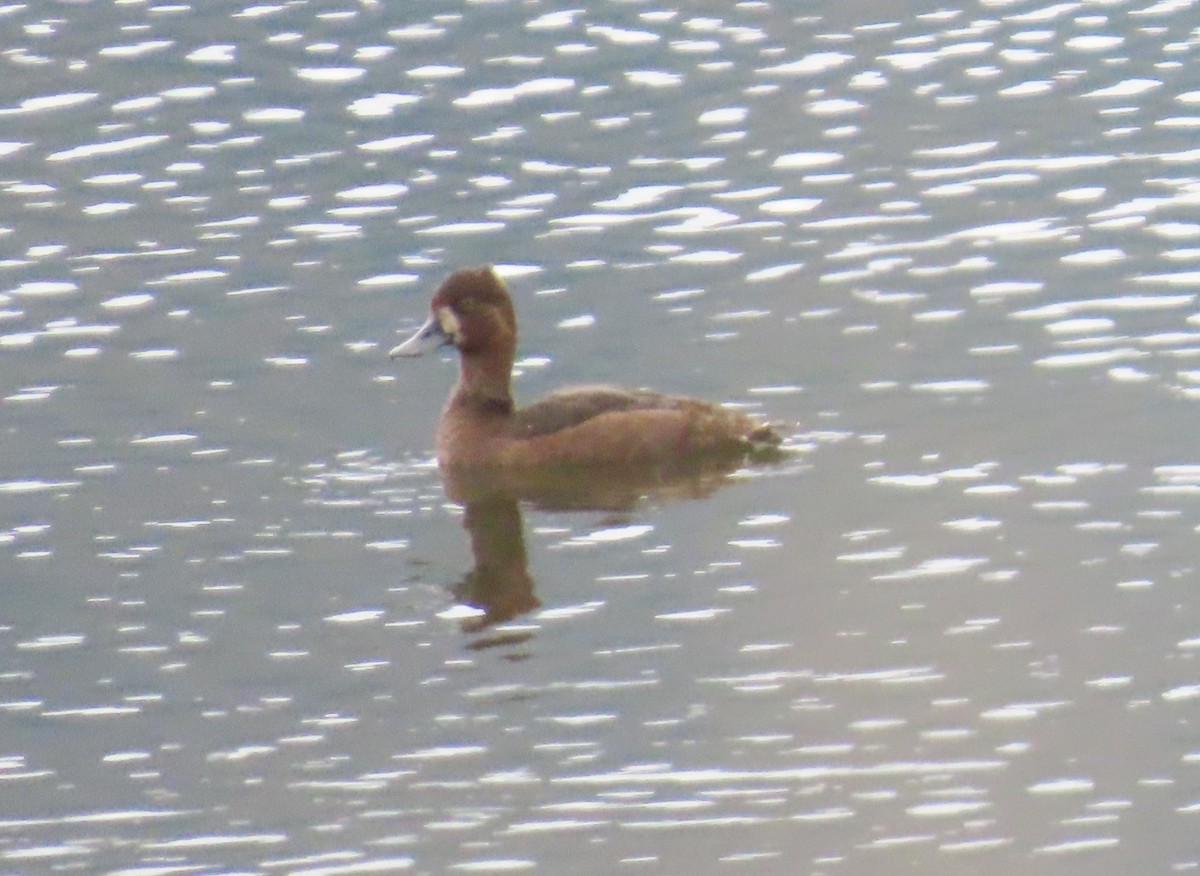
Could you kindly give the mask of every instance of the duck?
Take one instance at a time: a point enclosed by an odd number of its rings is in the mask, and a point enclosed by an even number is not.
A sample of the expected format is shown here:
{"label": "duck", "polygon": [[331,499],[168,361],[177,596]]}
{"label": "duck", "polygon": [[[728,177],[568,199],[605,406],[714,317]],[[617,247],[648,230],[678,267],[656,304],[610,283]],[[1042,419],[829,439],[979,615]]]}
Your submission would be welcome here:
{"label": "duck", "polygon": [[716,457],[739,457],[777,449],[783,440],[777,429],[742,411],[691,397],[606,385],[565,387],[524,408],[516,405],[512,390],[512,374],[517,345],[517,320],[511,294],[493,266],[457,269],[442,281],[431,300],[429,318],[412,335],[389,351],[389,359],[416,357],[444,347],[455,347],[460,357],[460,374],[440,416],[436,436],[437,459],[441,469],[465,472],[488,470],[533,472],[564,467],[620,467],[666,464]]}

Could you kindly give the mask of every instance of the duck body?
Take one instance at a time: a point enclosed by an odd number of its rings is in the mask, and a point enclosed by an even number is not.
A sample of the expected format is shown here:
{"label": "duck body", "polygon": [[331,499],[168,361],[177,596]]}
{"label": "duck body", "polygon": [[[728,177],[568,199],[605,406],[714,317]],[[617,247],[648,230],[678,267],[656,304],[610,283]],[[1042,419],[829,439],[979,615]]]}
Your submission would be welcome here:
{"label": "duck body", "polygon": [[511,299],[503,283],[490,267],[455,271],[442,283],[432,299],[430,319],[409,339],[390,351],[391,358],[417,355],[440,346],[453,345],[460,351],[460,377],[443,411],[437,431],[438,463],[445,469],[499,469],[529,471],[551,467],[652,465],[721,455],[738,456],[779,445],[779,433],[742,412],[693,398],[608,386],[581,386],[560,390],[525,408],[516,408],[511,391],[511,375],[516,349],[516,319]]}

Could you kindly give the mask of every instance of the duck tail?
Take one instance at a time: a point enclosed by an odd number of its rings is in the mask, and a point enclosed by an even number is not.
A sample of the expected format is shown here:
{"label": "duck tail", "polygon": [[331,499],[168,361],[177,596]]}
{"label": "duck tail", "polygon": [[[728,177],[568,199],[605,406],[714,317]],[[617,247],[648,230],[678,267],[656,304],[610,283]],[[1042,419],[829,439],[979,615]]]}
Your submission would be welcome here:
{"label": "duck tail", "polygon": [[778,430],[772,425],[762,424],[757,426],[748,432],[745,437],[747,441],[754,447],[777,447],[781,445],[783,440],[782,436]]}

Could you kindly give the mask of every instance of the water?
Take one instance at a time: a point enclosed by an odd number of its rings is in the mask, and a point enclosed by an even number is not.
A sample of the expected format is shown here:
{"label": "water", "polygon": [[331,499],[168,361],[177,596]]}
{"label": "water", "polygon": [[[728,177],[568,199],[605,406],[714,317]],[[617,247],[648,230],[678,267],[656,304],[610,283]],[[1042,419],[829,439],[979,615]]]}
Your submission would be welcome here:
{"label": "water", "polygon": [[[198,4],[65,2],[0,4],[0,859],[4,872],[251,873],[457,872],[640,873],[1177,873],[1200,867],[1200,621],[1196,600],[1199,242],[1195,63],[1200,21],[1194,3],[763,4],[596,2],[585,8],[521,2]],[[645,385],[740,403],[785,427],[787,461],[628,501],[497,507],[473,544],[431,461],[433,426],[454,370],[449,362],[388,363],[383,352],[424,317],[430,289],[453,267],[496,262],[513,288],[521,321],[520,397],[577,381]],[[480,544],[505,587],[480,587]]]}

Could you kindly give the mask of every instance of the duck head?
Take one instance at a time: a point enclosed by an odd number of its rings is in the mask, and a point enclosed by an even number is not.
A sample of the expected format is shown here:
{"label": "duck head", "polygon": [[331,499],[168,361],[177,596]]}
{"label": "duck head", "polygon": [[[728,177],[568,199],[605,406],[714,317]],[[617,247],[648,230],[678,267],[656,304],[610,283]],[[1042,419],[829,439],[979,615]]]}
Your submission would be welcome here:
{"label": "duck head", "polygon": [[390,358],[417,356],[443,346],[455,346],[460,354],[460,378],[450,402],[473,405],[482,410],[511,412],[513,405],[510,382],[517,341],[516,319],[512,301],[505,286],[492,267],[457,270],[440,285],[431,302],[429,319],[409,339],[389,351]]}
{"label": "duck head", "polygon": [[439,287],[430,303],[430,317],[414,334],[388,352],[391,358],[418,356],[444,346],[455,346],[463,356],[511,357],[516,349],[516,319],[511,299],[503,282],[491,267],[456,270]]}

